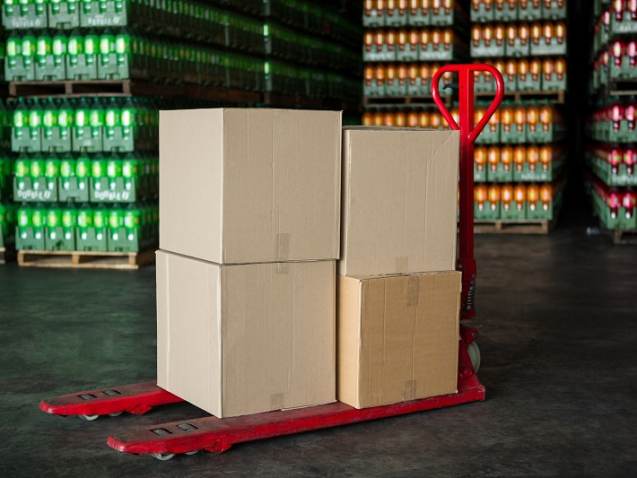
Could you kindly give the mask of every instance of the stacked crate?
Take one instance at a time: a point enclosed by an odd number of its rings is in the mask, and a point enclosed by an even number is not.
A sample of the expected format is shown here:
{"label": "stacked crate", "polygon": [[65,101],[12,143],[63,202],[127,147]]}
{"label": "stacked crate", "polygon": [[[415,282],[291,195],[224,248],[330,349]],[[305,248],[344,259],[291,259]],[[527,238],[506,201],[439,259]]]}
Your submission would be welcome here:
{"label": "stacked crate", "polygon": [[33,257],[39,252],[136,253],[156,247],[158,231],[158,110],[219,105],[260,105],[358,110],[360,102],[360,28],[341,14],[339,2],[285,0],[149,2],[105,0],[44,2],[4,0],[2,25],[9,30],[4,71],[12,96],[3,126],[9,133],[7,143],[14,156],[2,162],[15,172],[11,188],[19,209],[3,207],[5,223],[17,216],[17,248]]}
{"label": "stacked crate", "polygon": [[[366,1],[363,22],[365,32],[363,59],[365,63],[364,94],[366,110],[363,120],[365,125],[404,126],[439,129],[447,129],[447,123],[432,105],[431,94],[431,81],[435,72],[444,64],[464,62],[469,58],[468,35],[469,30],[468,1],[458,0],[391,0]],[[440,92],[450,105],[451,99],[451,90],[444,90],[444,85],[453,81],[453,76],[445,75],[440,84]]]}
{"label": "stacked crate", "polygon": [[590,59],[593,69],[589,83],[589,91],[593,100],[593,110],[587,121],[586,131],[589,142],[585,152],[587,190],[591,196],[594,210],[606,227],[614,231],[615,242],[620,243],[637,232],[637,170],[637,127],[637,3],[633,1],[611,1],[595,0],[592,10],[592,29],[594,33]]}
{"label": "stacked crate", "polygon": [[[566,86],[566,2],[562,0],[473,0],[471,8],[471,56],[474,62],[490,64],[501,72],[505,86],[505,100],[476,142],[475,155],[475,218],[477,222],[496,223],[496,228],[486,232],[500,232],[504,221],[512,226],[531,222],[540,222],[539,232],[548,231],[547,223],[555,219],[561,205],[564,187],[565,149],[561,144],[565,131],[565,123],[556,104],[563,103]],[[495,82],[490,74],[476,74],[476,96],[494,96]],[[476,124],[483,115],[487,104],[476,109]]]}

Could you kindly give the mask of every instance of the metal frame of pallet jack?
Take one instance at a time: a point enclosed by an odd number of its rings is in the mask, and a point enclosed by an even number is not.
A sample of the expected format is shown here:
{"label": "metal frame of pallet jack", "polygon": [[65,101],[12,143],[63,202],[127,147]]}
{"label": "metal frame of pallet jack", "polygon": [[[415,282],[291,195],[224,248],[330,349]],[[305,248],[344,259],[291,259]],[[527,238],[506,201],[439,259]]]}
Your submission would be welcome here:
{"label": "metal frame of pallet jack", "polygon": [[[234,444],[383,418],[484,400],[485,389],[478,380],[469,353],[469,348],[478,336],[478,330],[461,325],[459,349],[458,391],[453,394],[433,397],[366,409],[357,409],[339,402],[321,406],[220,419],[213,416],[192,420],[162,424],[134,429],[108,438],[107,444],[116,450],[132,454],[150,454],[160,459],[168,459],[179,453],[191,454],[203,450],[221,454]],[[473,229],[473,143],[500,104],[504,94],[503,79],[499,72],[489,65],[473,64],[469,65],[446,65],[437,71],[432,81],[432,95],[436,104],[452,129],[460,131],[460,196],[458,268],[462,273],[461,321],[470,319],[475,315],[474,302],[476,279],[476,264],[473,253],[474,244]],[[158,387],[154,381],[137,384],[80,392],[42,401],[39,407],[45,412],[62,416],[77,415],[89,420],[105,415],[116,415],[122,412],[142,414],[155,407],[184,401],[178,397]],[[495,99],[474,130],[474,73],[487,71],[494,76],[497,91]],[[456,123],[441,99],[438,87],[440,79],[445,72],[458,73],[460,124]]]}

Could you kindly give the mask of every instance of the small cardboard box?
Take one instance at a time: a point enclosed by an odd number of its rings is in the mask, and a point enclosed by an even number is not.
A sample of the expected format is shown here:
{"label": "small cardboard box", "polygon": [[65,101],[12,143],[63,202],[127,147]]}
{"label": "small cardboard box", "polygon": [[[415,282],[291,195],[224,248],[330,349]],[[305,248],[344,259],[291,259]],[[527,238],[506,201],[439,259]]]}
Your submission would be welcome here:
{"label": "small cardboard box", "polygon": [[158,386],[220,418],[330,403],[335,401],[335,261],[328,261],[234,265],[223,266],[158,250],[157,254],[158,370]]}
{"label": "small cardboard box", "polygon": [[343,197],[341,255],[338,274],[353,276],[368,276],[454,270],[456,261],[457,205],[459,153],[459,133],[455,131],[431,131],[402,128],[352,127],[344,130],[343,171]]}
{"label": "small cardboard box", "polygon": [[457,392],[459,318],[461,279],[461,272],[442,272],[399,276],[368,278],[338,277],[337,349],[337,399],[356,408],[365,408]]}
{"label": "small cardboard box", "polygon": [[160,249],[221,264],[318,260],[335,260],[339,254],[341,137],[341,112],[262,109],[201,109],[195,110],[160,111]]}

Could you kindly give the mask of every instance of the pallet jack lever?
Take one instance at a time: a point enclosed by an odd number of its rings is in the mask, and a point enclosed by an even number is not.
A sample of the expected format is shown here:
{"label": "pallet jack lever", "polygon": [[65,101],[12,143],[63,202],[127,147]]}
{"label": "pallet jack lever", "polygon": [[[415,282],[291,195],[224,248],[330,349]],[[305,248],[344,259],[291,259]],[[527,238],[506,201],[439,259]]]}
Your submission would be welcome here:
{"label": "pallet jack lever", "polygon": [[[474,305],[477,270],[474,252],[474,143],[479,135],[499,106],[504,96],[504,81],[499,71],[490,65],[482,64],[472,64],[470,65],[447,65],[440,68],[434,75],[432,81],[432,94],[434,101],[441,113],[452,129],[460,131],[460,189],[459,222],[459,255],[457,263],[458,270],[462,272],[461,320],[467,320],[475,317],[475,309]],[[475,127],[474,108],[475,95],[474,88],[474,75],[479,72],[487,72],[494,76],[496,84],[496,92],[494,100]],[[446,84],[444,88],[457,87],[459,91],[459,126],[449,112],[440,96],[439,87],[440,78],[447,72],[458,73],[458,83]]]}

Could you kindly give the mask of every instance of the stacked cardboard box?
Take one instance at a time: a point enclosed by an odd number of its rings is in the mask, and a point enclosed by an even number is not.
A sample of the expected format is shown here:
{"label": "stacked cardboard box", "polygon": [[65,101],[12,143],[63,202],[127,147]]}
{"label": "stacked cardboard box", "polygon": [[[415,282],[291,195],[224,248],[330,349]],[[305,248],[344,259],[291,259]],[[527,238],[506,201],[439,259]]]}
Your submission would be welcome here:
{"label": "stacked cardboard box", "polygon": [[347,128],[344,133],[343,156],[343,204],[341,257],[338,266],[337,371],[337,399],[358,409],[457,392],[459,314],[461,274],[456,271],[456,205],[458,189],[459,132],[431,131],[391,128]]}
{"label": "stacked cardboard box", "polygon": [[335,398],[335,261],[339,255],[341,163],[341,113],[331,112],[253,109],[216,109],[162,112],[160,122],[160,250],[157,256],[158,334],[158,385],[220,418],[334,402]]}

